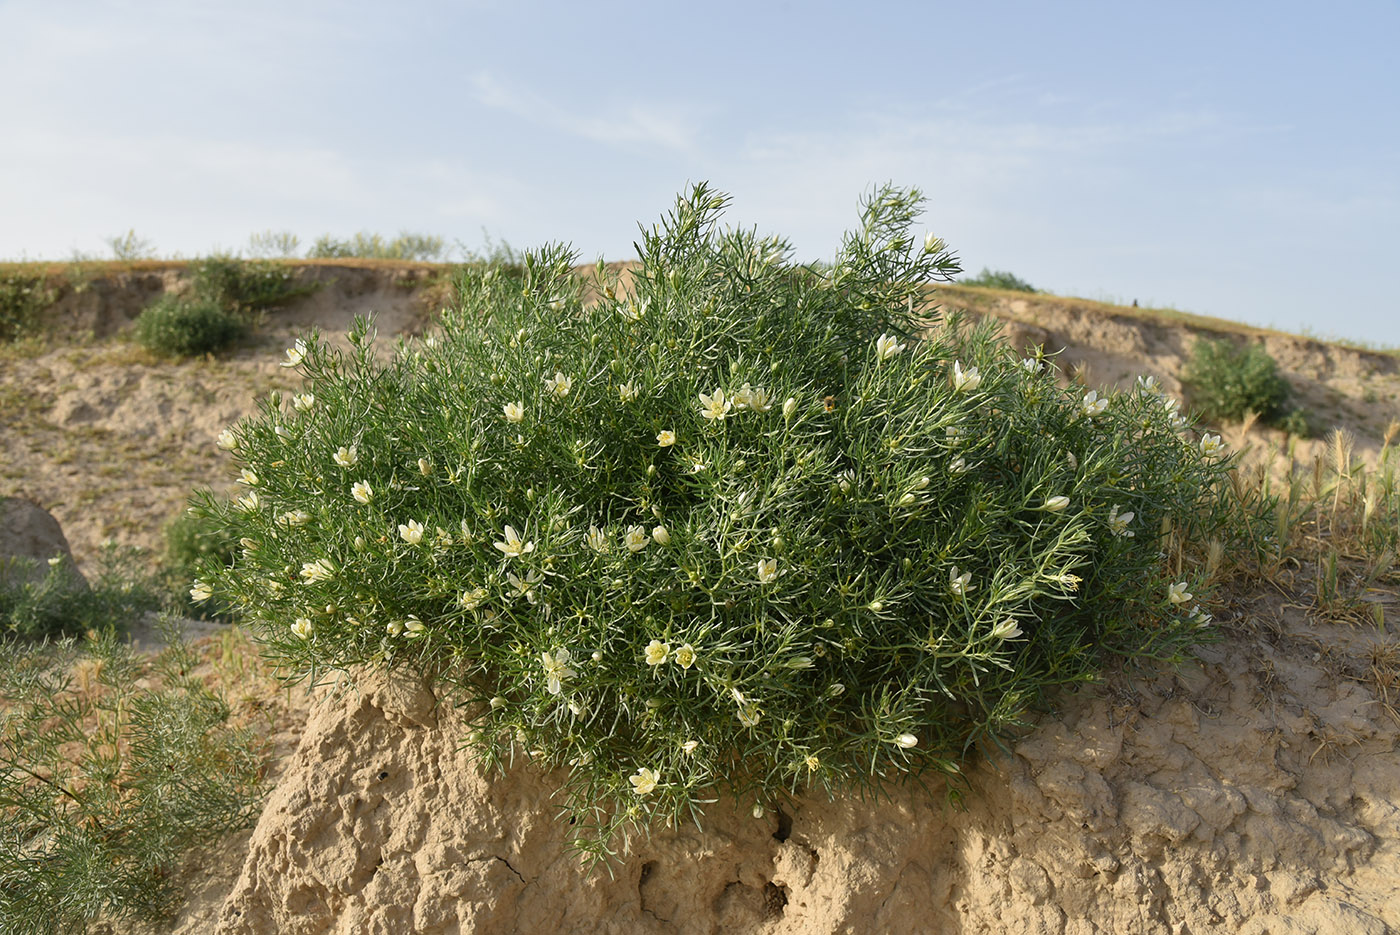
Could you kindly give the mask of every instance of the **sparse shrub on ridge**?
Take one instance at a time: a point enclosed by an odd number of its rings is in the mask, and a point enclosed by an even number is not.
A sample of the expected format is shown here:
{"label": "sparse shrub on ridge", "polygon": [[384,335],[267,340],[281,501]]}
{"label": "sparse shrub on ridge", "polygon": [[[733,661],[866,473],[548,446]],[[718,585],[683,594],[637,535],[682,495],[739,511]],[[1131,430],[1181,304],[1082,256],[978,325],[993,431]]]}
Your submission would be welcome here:
{"label": "sparse shrub on ridge", "polygon": [[242,318],[226,309],[218,302],[211,298],[163,295],[142,311],[134,323],[134,336],[141,345],[158,354],[175,357],[196,356],[223,350],[243,335],[247,329]]}
{"label": "sparse shrub on ridge", "polygon": [[348,239],[337,239],[328,234],[318,238],[308,252],[308,258],[364,258],[427,261],[437,261],[443,258],[445,247],[443,237],[406,232],[391,240],[386,240],[381,234],[360,232]]}
{"label": "sparse shrub on ridge", "polygon": [[313,677],[346,665],[397,665],[428,673],[472,705],[472,744],[487,764],[523,755],[568,772],[559,800],[583,851],[601,859],[629,827],[695,819],[722,789],[760,811],[803,789],[842,793],[929,770],[956,778],[973,752],[1017,729],[1049,690],[1093,680],[1106,660],[1174,660],[1209,633],[1208,586],[1192,559],[1209,539],[1237,548],[1250,513],[1233,500],[1219,437],[1197,437],[1151,383],[1109,397],[1058,387],[1050,361],[1018,358],[985,327],[949,321],[925,338],[927,283],[952,279],[959,267],[943,242],[910,234],[922,199],[894,187],[874,191],[830,267],[795,266],[787,241],[718,226],[726,199],[701,184],[641,238],[639,267],[626,287],[600,266],[591,284],[572,273],[573,255],[559,246],[528,254],[521,280],[469,266],[440,332],[380,362],[368,324],[357,321],[345,353],[310,335],[286,353],[307,384],[295,402],[276,395],[218,440],[242,469],[247,491],[234,502],[196,501],[242,540],[234,564],[206,563],[192,593],[231,599],[286,667]]}
{"label": "sparse shrub on ridge", "polygon": [[993,271],[985,267],[977,276],[958,281],[958,285],[1001,289],[1034,293],[1038,291],[1026,281],[1007,271]]}
{"label": "sparse shrub on ridge", "polygon": [[1189,390],[1192,407],[1207,421],[1239,421],[1251,412],[1267,423],[1276,423],[1290,413],[1290,386],[1280,373],[1276,362],[1259,343],[1248,342],[1237,345],[1229,340],[1198,338],[1181,379]]}
{"label": "sparse shrub on ridge", "polygon": [[217,254],[191,262],[192,290],[195,297],[215,301],[229,312],[244,313],[260,311],[279,306],[315,291],[316,285],[298,285],[293,269],[288,265],[267,260],[245,260],[231,255]]}

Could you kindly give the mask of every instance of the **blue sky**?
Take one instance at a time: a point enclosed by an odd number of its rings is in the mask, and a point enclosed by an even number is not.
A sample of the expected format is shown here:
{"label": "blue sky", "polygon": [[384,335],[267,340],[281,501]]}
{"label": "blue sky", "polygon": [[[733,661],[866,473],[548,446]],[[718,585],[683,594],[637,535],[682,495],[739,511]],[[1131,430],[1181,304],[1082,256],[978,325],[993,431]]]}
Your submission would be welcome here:
{"label": "blue sky", "polygon": [[109,2],[0,0],[0,85],[8,92],[0,129],[0,258],[58,258],[106,251],[105,239],[132,228],[166,255],[242,247],[254,230],[294,230],[306,244],[325,233],[422,231],[480,248],[484,231],[519,248],[565,240],[585,259],[630,257],[639,222],[653,223],[687,184],[704,179],[733,196],[730,222],[788,236],[802,259],[828,258],[855,217],[860,194],[885,181],[921,188],[928,197],[925,225],[952,244],[970,273],[990,265],[1056,293],[1157,304],[1252,323],[1400,346],[1400,259],[1400,5],[1389,3],[784,3],[507,3]]}

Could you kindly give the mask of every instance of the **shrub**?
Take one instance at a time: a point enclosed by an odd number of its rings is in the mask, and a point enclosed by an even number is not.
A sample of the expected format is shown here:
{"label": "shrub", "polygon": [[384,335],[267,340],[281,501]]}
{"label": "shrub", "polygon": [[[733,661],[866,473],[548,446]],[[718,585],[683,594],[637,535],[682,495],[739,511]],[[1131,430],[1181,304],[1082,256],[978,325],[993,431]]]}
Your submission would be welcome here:
{"label": "shrub", "polygon": [[224,308],[216,301],[206,298],[163,295],[146,308],[137,318],[134,327],[135,339],[150,351],[166,356],[194,356],[223,350],[243,335],[246,327],[240,317]]}
{"label": "shrub", "polygon": [[444,256],[445,244],[443,237],[404,232],[392,240],[386,240],[379,234],[361,232],[346,240],[337,239],[328,234],[318,238],[308,253],[309,258],[364,258],[430,261],[440,260]]}
{"label": "shrub", "polygon": [[1278,371],[1277,363],[1260,344],[1252,343],[1236,344],[1224,339],[1216,340],[1198,339],[1183,374],[1183,381],[1189,389],[1192,406],[1208,421],[1240,420],[1250,413],[1256,414],[1265,422],[1275,422],[1289,411],[1290,387]]}
{"label": "shrub", "polygon": [[286,265],[265,260],[246,261],[229,255],[214,255],[193,262],[190,267],[194,295],[198,298],[216,303],[228,312],[245,313],[276,307],[312,292],[317,286],[298,284],[293,270]]}
{"label": "shrub", "polygon": [[[69,559],[61,556],[50,562],[45,575],[37,581],[28,581],[12,567],[0,567],[0,638],[14,636],[29,640],[40,640],[83,633],[92,628],[125,627],[143,613],[158,608],[160,601],[153,583],[143,569],[144,556],[139,550],[108,544],[97,556],[97,575],[89,587],[78,579]],[[15,564],[35,565],[12,559]]]}
{"label": "shrub", "polygon": [[85,644],[25,645],[0,640],[0,696],[6,705],[0,738],[0,931],[28,935],[87,931],[86,924],[100,917],[158,920],[177,903],[173,876],[189,848],[252,823],[261,794],[261,757],[250,731],[230,728],[228,705],[191,674],[197,660],[178,638],[153,660],[140,657],[110,632]]}
{"label": "shrub", "polygon": [[1018,291],[1033,293],[1038,291],[1027,282],[1007,271],[993,271],[985,267],[977,276],[959,281],[960,285]]}
{"label": "shrub", "polygon": [[131,261],[149,259],[155,256],[155,249],[152,242],[138,236],[133,229],[129,229],[125,234],[106,238],[115,259],[121,261]]}
{"label": "shrub", "polygon": [[717,226],[725,198],[700,185],[644,237],[629,289],[600,266],[589,284],[560,246],[528,254],[521,282],[488,268],[464,269],[461,305],[443,315],[441,332],[380,363],[366,322],[357,322],[344,353],[308,335],[284,361],[303,370],[315,407],[289,411],[277,395],[222,437],[252,488],[232,504],[202,496],[196,503],[244,540],[234,565],[205,564],[197,590],[231,597],[286,667],[312,675],[355,664],[403,665],[432,673],[474,705],[473,745],[488,764],[523,752],[547,766],[570,768],[560,799],[582,850],[599,857],[632,825],[692,818],[722,789],[759,809],[801,789],[858,790],[928,769],[955,776],[976,749],[1016,728],[1049,690],[1094,679],[1105,659],[1174,660],[1205,635],[1207,582],[1191,568],[1193,542],[1229,538],[1244,514],[1233,512],[1219,439],[1182,437],[1183,419],[1149,387],[1109,398],[1060,388],[1046,361],[1017,359],[988,329],[949,321],[925,340],[927,284],[958,272],[941,240],[913,241],[918,193],[879,189],[828,269],[794,266],[787,241]]}
{"label": "shrub", "polygon": [[301,241],[295,233],[288,231],[274,231],[269,229],[249,236],[248,253],[254,257],[271,258],[292,258],[296,256]]}
{"label": "shrub", "polygon": [[45,276],[20,269],[0,270],[0,342],[12,341],[24,335],[33,325],[39,313],[53,304],[57,297],[57,290],[50,286]]}
{"label": "shrub", "polygon": [[213,522],[207,516],[184,511],[169,523],[165,530],[166,547],[162,568],[165,590],[172,600],[174,608],[187,617],[229,618],[231,609],[222,601],[211,599],[196,603],[189,594],[190,583],[197,576],[200,563],[205,561],[225,565],[232,564],[238,543],[227,529]]}

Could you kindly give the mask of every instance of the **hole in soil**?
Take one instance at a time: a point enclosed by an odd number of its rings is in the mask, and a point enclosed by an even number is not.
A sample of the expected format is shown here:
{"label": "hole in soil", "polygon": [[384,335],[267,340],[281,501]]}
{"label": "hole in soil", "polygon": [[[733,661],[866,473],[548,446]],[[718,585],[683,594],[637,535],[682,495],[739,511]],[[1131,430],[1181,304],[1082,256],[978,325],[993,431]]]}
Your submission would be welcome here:
{"label": "hole in soil", "polygon": [[648,861],[643,864],[641,868],[638,884],[639,889],[644,886],[654,871],[657,865],[657,861]]}
{"label": "hole in soil", "polygon": [[390,775],[388,771],[380,771],[377,778],[380,781],[386,780]]}
{"label": "hole in soil", "polygon": [[788,894],[786,888],[769,881],[764,888],[765,916],[769,919],[783,915],[784,910],[788,900]]}
{"label": "hole in soil", "polygon": [[776,841],[783,842],[787,840],[791,837],[793,818],[780,808],[777,809],[778,825],[777,829],[772,836]]}

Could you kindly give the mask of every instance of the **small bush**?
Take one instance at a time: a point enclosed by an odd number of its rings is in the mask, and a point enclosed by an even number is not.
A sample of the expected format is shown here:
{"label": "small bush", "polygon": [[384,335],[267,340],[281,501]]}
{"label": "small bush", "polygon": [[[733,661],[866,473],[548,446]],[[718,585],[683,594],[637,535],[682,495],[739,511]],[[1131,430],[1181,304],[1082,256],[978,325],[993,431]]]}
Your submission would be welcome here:
{"label": "small bush", "polygon": [[1215,340],[1197,339],[1192,356],[1183,373],[1183,381],[1189,389],[1192,405],[1204,419],[1215,422],[1240,420],[1251,412],[1267,423],[1275,422],[1289,412],[1290,386],[1280,374],[1276,362],[1261,345],[1252,342],[1237,345],[1226,339]]}
{"label": "small bush", "polygon": [[248,313],[276,307],[314,291],[315,285],[298,285],[294,271],[289,266],[265,260],[245,260],[227,255],[214,255],[193,262],[190,266],[193,295],[199,299],[214,302],[230,313]]}
{"label": "small bush", "polygon": [[1033,293],[1038,291],[1027,282],[1007,271],[994,271],[984,267],[977,276],[958,281],[960,285],[1018,291]]}
{"label": "small bush", "polygon": [[[81,634],[92,628],[126,627],[142,614],[160,606],[157,589],[144,570],[144,555],[138,550],[108,544],[98,555],[96,579],[88,586],[77,577],[70,559],[60,556],[49,562],[45,575],[38,581],[26,580],[28,576],[17,574],[19,567],[0,568],[0,638],[17,637],[28,640],[41,640]],[[13,560],[16,566],[35,567],[35,563]]]}
{"label": "small bush", "polygon": [[227,566],[233,563],[238,543],[227,529],[212,522],[207,516],[186,511],[175,518],[165,529],[166,547],[162,568],[166,591],[175,609],[185,616],[225,619],[231,615],[227,604],[215,598],[196,603],[189,594],[191,583],[197,577],[201,563],[214,563]]}
{"label": "small bush", "polygon": [[144,310],[136,319],[134,330],[136,340],[147,349],[164,356],[196,356],[223,350],[242,337],[246,329],[242,319],[211,299],[163,295]]}
{"label": "small bush", "polygon": [[252,823],[260,800],[262,758],[251,732],[229,727],[229,706],[191,673],[197,660],[179,639],[153,660],[138,656],[110,633],[82,644],[26,645],[0,640],[0,695],[5,711],[0,734],[0,930],[17,935],[54,935],[85,932],[87,923],[102,918],[161,919],[179,902],[173,878],[190,848]]}
{"label": "small bush", "polygon": [[445,250],[445,243],[442,237],[406,232],[391,240],[387,240],[379,234],[361,232],[346,240],[334,238],[330,234],[319,237],[307,254],[311,258],[367,258],[422,261],[426,262],[442,260]]}
{"label": "small bush", "polygon": [[125,234],[107,238],[107,242],[112,251],[114,259],[121,261],[132,261],[153,258],[156,252],[153,243],[138,236],[133,229],[129,229]]}
{"label": "small bush", "polygon": [[297,256],[300,240],[294,232],[266,230],[249,235],[248,253],[254,257],[267,258],[292,258]]}
{"label": "small bush", "polygon": [[474,705],[473,745],[487,764],[520,754],[569,772],[560,800],[582,850],[599,857],[632,825],[694,819],[720,789],[761,810],[800,790],[864,791],[905,774],[959,775],[967,758],[1015,729],[1050,690],[1095,679],[1105,661],[1175,659],[1207,635],[1207,576],[1192,569],[1207,539],[1237,548],[1248,515],[1233,502],[1218,437],[1183,437],[1184,419],[1148,385],[1106,397],[1060,388],[1049,362],[1019,359],[983,325],[969,331],[952,319],[928,337],[927,284],[958,272],[944,243],[909,233],[921,199],[892,187],[874,192],[831,267],[795,266],[788,242],[718,225],[725,198],[700,185],[641,240],[641,262],[626,287],[601,266],[589,283],[561,246],[527,254],[521,281],[489,268],[465,268],[459,307],[443,314],[442,331],[382,362],[360,320],[345,353],[310,336],[289,350],[286,365],[301,368],[314,404],[288,408],[279,396],[223,436],[251,489],[231,504],[203,495],[196,504],[245,541],[232,567],[207,562],[197,592],[231,597],[287,668],[311,674],[351,665],[397,665],[431,673]]}
{"label": "small bush", "polygon": [[27,333],[33,326],[39,314],[53,304],[57,297],[57,290],[50,286],[45,276],[18,269],[0,270],[0,342],[13,341]]}

